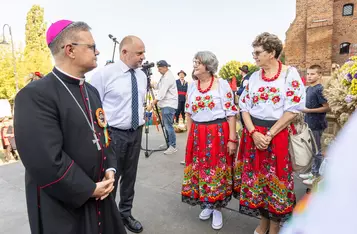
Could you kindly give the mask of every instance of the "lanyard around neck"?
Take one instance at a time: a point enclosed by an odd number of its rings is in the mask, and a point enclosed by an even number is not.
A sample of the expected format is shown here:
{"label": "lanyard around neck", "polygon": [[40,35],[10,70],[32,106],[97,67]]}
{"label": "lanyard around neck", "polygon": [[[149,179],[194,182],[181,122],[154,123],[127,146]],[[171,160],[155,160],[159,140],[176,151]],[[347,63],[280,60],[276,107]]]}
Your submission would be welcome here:
{"label": "lanyard around neck", "polygon": [[[93,133],[94,138],[93,143],[95,143],[97,145],[97,149],[100,150],[102,150],[101,149],[98,138],[97,138],[94,126],[94,123],[93,118],[91,113],[89,113],[90,119],[90,121],[88,118],[82,107],[80,105],[77,100],[74,96],[73,94],[61,79],[52,71],[52,74],[59,80],[69,93],[72,97],[81,111],[85,118],[89,127]],[[89,111],[91,111],[91,106],[87,90],[85,86],[86,85],[83,85],[86,93],[87,98],[88,98],[87,102],[88,102]]]}

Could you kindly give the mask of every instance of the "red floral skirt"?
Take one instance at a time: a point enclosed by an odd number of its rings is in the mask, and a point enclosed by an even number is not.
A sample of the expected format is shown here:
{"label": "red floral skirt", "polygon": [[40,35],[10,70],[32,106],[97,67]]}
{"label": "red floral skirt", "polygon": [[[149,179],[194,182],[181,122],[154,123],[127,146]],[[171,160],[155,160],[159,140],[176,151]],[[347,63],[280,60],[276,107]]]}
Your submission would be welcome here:
{"label": "red floral skirt", "polygon": [[[240,212],[247,215],[254,216],[262,216],[271,220],[284,222],[290,217],[296,202],[294,191],[294,186],[292,166],[288,150],[288,129],[283,130],[275,136],[267,150],[260,151],[255,147],[253,139],[249,135],[247,129],[244,129],[242,135],[237,159],[234,164],[234,196],[240,201]],[[264,127],[256,126],[260,133],[266,134],[268,129]]]}
{"label": "red floral skirt", "polygon": [[207,124],[193,123],[187,141],[185,161],[186,165],[184,171],[184,178],[182,188],[182,201],[191,205],[199,205],[203,208],[216,208],[225,207],[231,199],[233,190],[233,176],[232,172],[233,162],[233,156],[230,156],[227,150],[227,144],[229,136],[229,126],[227,121],[223,121],[219,123]]}

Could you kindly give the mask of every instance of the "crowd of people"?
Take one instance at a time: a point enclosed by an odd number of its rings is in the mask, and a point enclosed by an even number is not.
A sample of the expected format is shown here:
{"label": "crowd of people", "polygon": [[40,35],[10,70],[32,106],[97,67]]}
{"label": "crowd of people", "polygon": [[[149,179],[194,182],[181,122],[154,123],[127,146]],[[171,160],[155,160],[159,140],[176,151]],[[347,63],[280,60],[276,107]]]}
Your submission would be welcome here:
{"label": "crowd of people", "polygon": [[[239,211],[243,214],[261,218],[254,234],[279,234],[280,224],[291,217],[296,202],[293,170],[289,152],[289,134],[295,134],[291,125],[296,116],[302,112],[318,143],[311,173],[299,175],[308,186],[317,178],[322,159],[321,136],[326,126],[326,113],[329,107],[322,93],[323,88],[321,84],[322,68],[317,65],[311,66],[307,73],[307,89],[296,68],[282,64],[279,58],[283,48],[282,41],[275,35],[266,32],[258,35],[252,43],[254,60],[261,70],[251,73],[247,65],[241,66],[242,82],[237,93],[233,92],[228,82],[217,77],[218,60],[215,54],[209,51],[198,51],[193,58],[193,82],[189,83],[185,80],[187,74],[182,70],[177,73],[180,78],[176,80],[167,61],[161,60],[155,64],[162,76],[156,86],[158,93],[150,103],[145,103],[148,85],[146,76],[141,67],[145,57],[145,44],[138,36],[126,36],[119,45],[120,60],[114,63],[110,61],[94,74],[90,84],[85,79],[85,74],[97,67],[97,57],[99,53],[87,23],[60,20],[50,26],[46,35],[47,43],[55,62],[53,70],[43,78],[30,83],[19,92],[15,100],[14,120],[17,149],[26,170],[26,191],[28,214],[32,233],[101,233],[109,234],[126,233],[126,229],[139,234],[144,228],[140,221],[134,218],[132,211],[145,112],[149,109],[159,106],[168,140],[164,155],[177,153],[176,136],[173,125],[181,119],[187,126],[187,139],[184,164],[181,196],[182,202],[203,208],[198,217],[203,221],[212,218],[212,228],[219,231],[223,226],[222,208],[226,207],[233,197],[239,201]],[[243,127],[242,135],[238,137],[236,132],[237,116]],[[118,188],[120,197],[117,205],[115,200]],[[238,106],[234,99],[239,96]]]}

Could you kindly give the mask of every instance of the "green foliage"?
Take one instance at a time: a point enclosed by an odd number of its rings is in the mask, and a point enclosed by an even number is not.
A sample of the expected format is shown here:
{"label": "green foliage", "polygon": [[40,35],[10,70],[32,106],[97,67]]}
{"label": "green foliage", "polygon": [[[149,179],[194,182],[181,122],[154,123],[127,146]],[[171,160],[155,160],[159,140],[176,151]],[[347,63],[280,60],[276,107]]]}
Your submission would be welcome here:
{"label": "green foliage", "polygon": [[[11,101],[14,97],[16,93],[15,84],[15,78],[13,62],[13,58],[11,49],[11,45],[0,45],[0,99],[7,99]],[[19,58],[21,58],[21,54],[20,50],[15,52],[15,56],[16,64],[17,68],[21,67],[22,64]],[[19,88],[23,87],[24,83],[24,81],[20,79],[19,80]],[[21,73],[22,72],[18,70],[18,78],[19,76],[20,78],[19,73]]]}
{"label": "green foliage", "polygon": [[227,63],[221,68],[219,72],[219,76],[223,78],[229,80],[233,78],[231,77],[236,77],[237,82],[237,86],[241,86],[240,85],[242,79],[242,75],[240,73],[239,67],[243,66],[244,65],[248,65],[250,73],[252,73],[260,69],[259,68],[259,67],[249,62],[241,62],[233,60]]}
{"label": "green foliage", "polygon": [[286,60],[286,59],[284,51],[283,51],[280,56],[279,59],[284,65]]}
{"label": "green foliage", "polygon": [[25,36],[26,46],[24,50],[24,60],[25,70],[27,74],[38,71],[44,74],[48,73],[52,69],[51,56],[49,49],[47,45],[45,36],[47,27],[44,21],[44,9],[37,5],[33,5],[27,15],[26,29]]}
{"label": "green foliage", "polygon": [[[29,74],[38,71],[44,74],[48,73],[52,68],[51,56],[45,40],[46,25],[44,22],[44,9],[37,5],[34,5],[27,14],[26,33],[26,46],[24,50],[21,48],[15,46],[15,57],[19,89],[21,89],[25,84]],[[11,45],[0,45],[0,99],[8,99],[11,103],[16,94],[15,83],[15,79],[12,52]],[[6,38],[9,43],[11,38]]]}

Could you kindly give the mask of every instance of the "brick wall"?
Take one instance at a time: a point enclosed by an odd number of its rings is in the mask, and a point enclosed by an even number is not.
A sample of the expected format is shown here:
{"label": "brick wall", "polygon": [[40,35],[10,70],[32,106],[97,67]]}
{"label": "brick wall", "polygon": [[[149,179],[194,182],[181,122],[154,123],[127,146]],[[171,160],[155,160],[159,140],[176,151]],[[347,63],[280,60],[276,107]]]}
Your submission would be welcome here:
{"label": "brick wall", "polygon": [[[313,64],[320,64],[323,68],[326,75],[330,73],[331,63],[337,63],[341,65],[352,55],[357,55],[357,0],[296,0],[296,18],[286,33],[285,50],[286,60],[287,64],[297,67],[303,76],[306,68]],[[350,3],[354,4],[354,12],[353,16],[342,16],[343,6]],[[350,54],[346,54],[340,55],[340,46],[342,42],[347,42],[351,43]]]}
{"label": "brick wall", "polygon": [[296,15],[295,19],[286,33],[285,47],[284,50],[287,64],[294,66],[301,72],[299,73],[304,73],[306,68],[305,66],[306,42],[306,22],[307,0],[296,0]]}
{"label": "brick wall", "polygon": [[[349,42],[352,44],[357,44],[357,0],[334,0],[334,19],[333,32],[334,30],[332,45],[332,61],[337,63],[341,65],[349,58],[349,54],[340,55],[340,44],[344,42]],[[350,3],[354,4],[354,12],[353,16],[343,16],[342,14],[343,6]]]}

